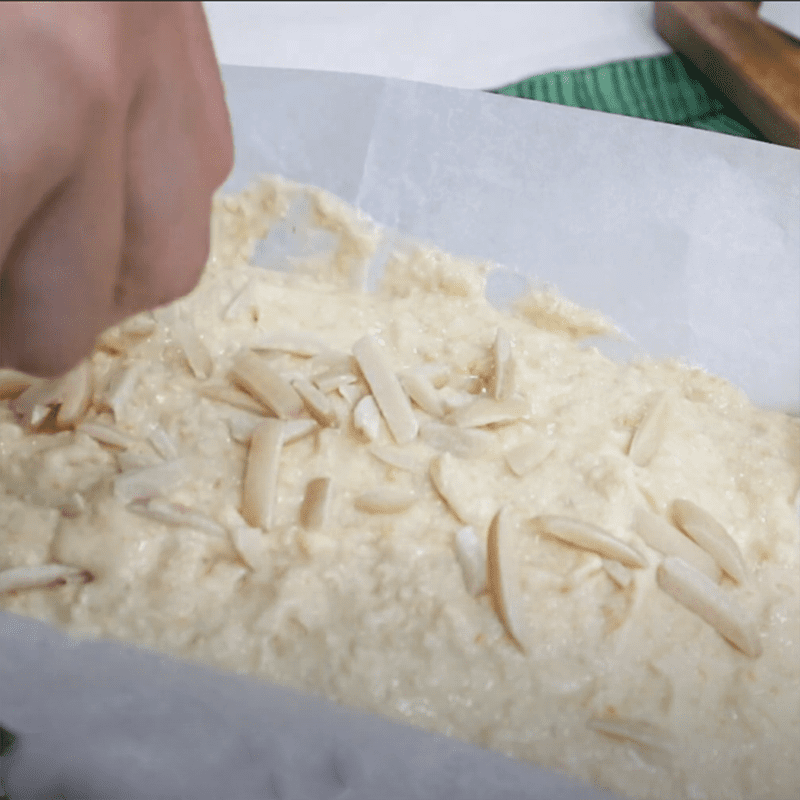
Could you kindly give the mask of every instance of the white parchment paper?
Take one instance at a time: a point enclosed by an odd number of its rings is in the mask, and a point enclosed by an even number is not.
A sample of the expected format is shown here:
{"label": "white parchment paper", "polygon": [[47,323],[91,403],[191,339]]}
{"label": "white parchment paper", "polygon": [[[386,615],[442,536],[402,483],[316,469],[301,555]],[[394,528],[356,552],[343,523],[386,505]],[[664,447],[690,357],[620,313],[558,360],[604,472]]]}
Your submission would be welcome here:
{"label": "white parchment paper", "polygon": [[[364,76],[227,66],[223,70],[236,138],[236,168],[225,188],[242,189],[257,173],[273,173],[322,187],[361,207],[378,222],[461,255],[485,258],[508,268],[497,275],[494,291],[501,298],[530,280],[552,284],[570,298],[600,310],[618,322],[632,340],[624,352],[678,356],[732,380],[759,404],[796,412],[800,406],[800,153],[787,148],[652,122],[473,92]],[[0,613],[0,723],[19,735],[12,755],[0,760],[0,773],[10,798],[272,798],[425,799],[591,800],[605,795],[493,754],[249,680],[220,674],[112,643],[77,643],[33,621]]]}
{"label": "white parchment paper", "polygon": [[242,189],[256,172],[267,172],[323,187],[365,210],[377,221],[461,255],[490,259],[533,279],[554,285],[575,302],[599,309],[616,321],[637,344],[627,352],[679,357],[731,380],[758,405],[800,412],[800,151],[771,144],[661,123],[466,90],[364,76],[227,66],[224,73],[237,130],[237,164],[227,187]]}

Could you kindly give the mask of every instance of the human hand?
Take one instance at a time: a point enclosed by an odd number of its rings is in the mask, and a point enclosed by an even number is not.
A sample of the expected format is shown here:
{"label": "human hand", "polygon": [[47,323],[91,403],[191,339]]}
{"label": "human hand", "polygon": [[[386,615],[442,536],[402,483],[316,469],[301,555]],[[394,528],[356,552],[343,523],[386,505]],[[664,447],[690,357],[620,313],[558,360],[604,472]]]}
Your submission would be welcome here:
{"label": "human hand", "polygon": [[233,150],[230,122],[217,65],[201,3],[56,3],[0,2],[0,365],[48,377],[63,374],[90,352],[98,333],[130,315],[168,302],[191,291],[208,257],[211,197],[232,168]]}

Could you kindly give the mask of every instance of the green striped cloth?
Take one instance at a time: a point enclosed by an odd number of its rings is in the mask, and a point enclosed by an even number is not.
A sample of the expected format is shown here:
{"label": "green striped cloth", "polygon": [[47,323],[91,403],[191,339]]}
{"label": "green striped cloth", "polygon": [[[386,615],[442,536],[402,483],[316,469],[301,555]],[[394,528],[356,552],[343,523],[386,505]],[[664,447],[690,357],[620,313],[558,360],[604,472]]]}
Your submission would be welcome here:
{"label": "green striped cloth", "polygon": [[[14,742],[15,738],[11,733],[0,727],[0,756],[6,755],[10,750]],[[0,800],[12,800],[5,793],[5,789],[2,782],[2,769],[0,769]]]}
{"label": "green striped cloth", "polygon": [[490,91],[494,93],[688,126],[720,133],[767,141],[719,91],[688,61],[675,54],[622,61],[594,67],[553,72],[536,76]]}
{"label": "green striped cloth", "polygon": [[15,736],[1,727],[0,728],[0,756],[5,755],[10,749],[13,744]]}

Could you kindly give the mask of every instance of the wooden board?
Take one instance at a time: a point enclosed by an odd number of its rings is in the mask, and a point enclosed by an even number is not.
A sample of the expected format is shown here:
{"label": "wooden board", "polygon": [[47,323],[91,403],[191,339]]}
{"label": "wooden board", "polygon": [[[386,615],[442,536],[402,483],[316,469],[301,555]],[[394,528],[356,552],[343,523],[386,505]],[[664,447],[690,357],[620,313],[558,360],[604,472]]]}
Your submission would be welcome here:
{"label": "wooden board", "polygon": [[800,47],[794,39],[758,17],[758,2],[655,2],[655,27],[664,40],[679,54],[689,59],[743,114],[770,142],[800,149]]}

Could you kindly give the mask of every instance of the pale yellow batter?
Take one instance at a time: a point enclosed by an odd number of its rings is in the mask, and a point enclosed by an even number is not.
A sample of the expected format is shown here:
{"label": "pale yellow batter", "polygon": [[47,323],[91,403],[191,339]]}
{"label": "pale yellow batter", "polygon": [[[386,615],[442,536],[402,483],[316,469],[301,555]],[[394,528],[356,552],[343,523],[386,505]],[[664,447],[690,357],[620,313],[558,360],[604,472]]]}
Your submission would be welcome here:
{"label": "pale yellow batter", "polygon": [[[326,194],[310,192],[310,222],[339,242],[334,257],[297,257],[289,274],[249,266],[254,243],[274,227],[304,190],[273,179],[237,199],[218,200],[210,265],[195,292],[172,307],[142,316],[103,337],[90,362],[91,403],[75,424],[53,421],[53,393],[0,372],[0,491],[0,608],[46,620],[77,635],[117,638],[307,690],[577,776],[586,781],[636,798],[788,798],[800,792],[800,527],[796,505],[800,478],[800,424],[796,418],[755,408],[726,381],[674,361],[617,365],[578,340],[609,329],[600,317],[547,294],[531,294],[511,314],[501,313],[484,299],[486,268],[430,249],[408,248],[388,260],[382,289],[374,295],[358,288],[381,237],[368,221]],[[244,352],[270,368],[287,404],[280,424],[241,374]],[[63,586],[25,588],[25,566],[67,564]],[[691,539],[676,526],[684,520],[678,500],[690,500],[725,530],[703,523]],[[671,546],[703,576],[699,600],[680,582],[684,563],[664,560]],[[257,423],[265,444],[263,475],[249,441]],[[368,351],[378,359],[377,377],[370,372]],[[245,490],[247,471],[261,500]]]}

